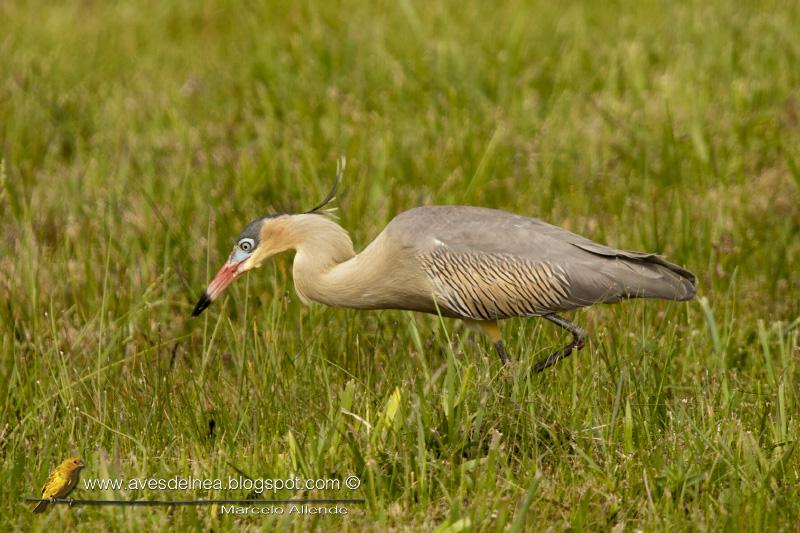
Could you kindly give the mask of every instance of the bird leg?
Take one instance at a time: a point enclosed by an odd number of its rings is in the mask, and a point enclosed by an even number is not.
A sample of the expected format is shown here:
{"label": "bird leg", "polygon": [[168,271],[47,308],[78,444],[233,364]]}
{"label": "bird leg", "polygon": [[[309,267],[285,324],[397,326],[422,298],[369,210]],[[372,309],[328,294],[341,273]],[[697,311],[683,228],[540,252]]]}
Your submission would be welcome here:
{"label": "bird leg", "polygon": [[462,321],[471,329],[482,332],[488,336],[492,342],[503,364],[506,365],[509,363],[509,359],[501,339],[501,335],[499,326],[497,320],[481,321],[463,318]]}
{"label": "bird leg", "polygon": [[538,373],[555,364],[562,359],[567,357],[571,354],[573,350],[580,350],[585,344],[587,332],[573,323],[554,314],[544,315],[542,317],[567,330],[573,335],[573,341],[549,356],[537,362],[533,368],[534,372]]}
{"label": "bird leg", "polygon": [[509,364],[509,359],[501,339],[494,343],[494,346],[504,366]]}

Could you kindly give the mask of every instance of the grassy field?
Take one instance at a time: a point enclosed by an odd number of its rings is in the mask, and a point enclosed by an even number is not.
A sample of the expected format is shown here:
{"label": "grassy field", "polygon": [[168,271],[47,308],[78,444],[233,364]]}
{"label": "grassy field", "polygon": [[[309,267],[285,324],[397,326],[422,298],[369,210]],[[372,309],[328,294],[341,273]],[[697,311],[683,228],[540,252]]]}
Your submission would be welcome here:
{"label": "grassy field", "polygon": [[[0,2],[0,412],[0,528],[7,530],[279,529],[400,530],[669,530],[796,531],[800,520],[800,396],[800,3],[782,2],[458,2],[92,2]],[[189,316],[197,295],[227,256],[236,234],[249,221],[268,212],[306,210],[326,194],[339,156],[349,159],[339,215],[360,249],[398,212],[418,205],[458,203],[495,207],[540,218],[617,247],[661,252],[700,277],[697,302],[634,301],[567,314],[592,334],[586,349],[542,374],[531,374],[532,364],[568,339],[544,320],[510,320],[503,327],[514,365],[504,372],[490,344],[452,321],[398,311],[362,312],[303,306],[292,289],[291,256],[282,256],[241,280],[199,320]],[[87,462],[81,479],[104,478],[343,478],[355,474],[363,482],[355,491],[281,491],[268,498],[364,498],[346,517],[301,515],[231,516],[217,506],[172,508],[63,506],[35,516],[21,499],[36,496],[53,465],[77,453]],[[79,485],[75,499],[150,499],[247,498],[248,490],[89,490]]]}

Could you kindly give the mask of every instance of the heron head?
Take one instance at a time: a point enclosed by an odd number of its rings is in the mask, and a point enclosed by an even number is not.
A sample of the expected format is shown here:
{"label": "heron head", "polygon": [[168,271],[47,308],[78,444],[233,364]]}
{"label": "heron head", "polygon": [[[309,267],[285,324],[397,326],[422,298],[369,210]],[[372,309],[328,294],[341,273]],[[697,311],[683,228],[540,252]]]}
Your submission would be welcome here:
{"label": "heron head", "polygon": [[[255,220],[246,226],[237,238],[232,252],[226,262],[200,297],[192,312],[193,317],[199,316],[238,276],[247,271],[260,266],[262,262],[272,256],[289,249],[293,246],[295,237],[291,229],[292,214],[276,214]],[[345,161],[343,157],[337,163],[337,173],[333,187],[321,203],[303,214],[325,214],[327,206],[334,200],[345,166]]]}
{"label": "heron head", "polygon": [[259,267],[263,261],[276,254],[286,250],[288,246],[286,235],[287,218],[291,215],[271,215],[252,221],[244,228],[236,239],[233,249],[226,262],[213,279],[206,290],[202,293],[191,315],[197,317],[240,275],[252,269]]}

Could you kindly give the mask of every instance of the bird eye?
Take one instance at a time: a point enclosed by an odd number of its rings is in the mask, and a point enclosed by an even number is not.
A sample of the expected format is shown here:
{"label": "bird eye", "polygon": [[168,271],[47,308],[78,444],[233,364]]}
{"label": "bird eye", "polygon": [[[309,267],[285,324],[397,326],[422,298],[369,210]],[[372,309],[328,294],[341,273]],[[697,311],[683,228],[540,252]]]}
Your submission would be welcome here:
{"label": "bird eye", "polygon": [[246,238],[239,241],[238,246],[243,252],[251,252],[254,246],[254,242],[253,239],[247,238]]}

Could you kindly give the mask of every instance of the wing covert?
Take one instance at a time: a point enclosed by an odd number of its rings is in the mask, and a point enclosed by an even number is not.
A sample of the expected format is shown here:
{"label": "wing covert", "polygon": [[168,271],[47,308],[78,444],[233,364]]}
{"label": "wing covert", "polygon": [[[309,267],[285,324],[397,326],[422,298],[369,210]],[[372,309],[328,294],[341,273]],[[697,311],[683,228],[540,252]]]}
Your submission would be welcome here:
{"label": "wing covert", "polygon": [[434,286],[437,303],[457,315],[476,320],[490,320],[514,317],[542,315],[574,307],[569,301],[569,281],[565,271],[558,265],[503,253],[492,254],[472,251],[457,250],[441,245],[420,257],[423,268]]}

